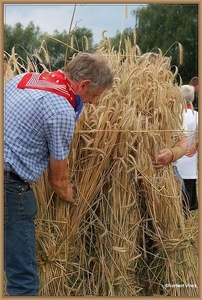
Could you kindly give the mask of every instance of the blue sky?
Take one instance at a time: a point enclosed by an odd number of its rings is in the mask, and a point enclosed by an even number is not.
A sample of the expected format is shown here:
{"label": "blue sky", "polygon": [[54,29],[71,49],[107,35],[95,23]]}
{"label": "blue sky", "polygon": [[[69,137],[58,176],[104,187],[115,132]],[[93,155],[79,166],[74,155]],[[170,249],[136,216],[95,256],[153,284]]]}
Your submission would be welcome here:
{"label": "blue sky", "polygon": [[[77,4],[72,26],[72,28],[79,27],[85,27],[92,30],[93,33],[94,43],[99,43],[102,39],[102,31],[107,30],[104,37],[110,38],[116,35],[117,31],[121,32],[128,27],[135,28],[135,17],[130,13],[146,4],[89,4],[85,3],[83,4]],[[4,24],[13,26],[19,22],[25,27],[27,26],[30,21],[33,21],[35,26],[39,26],[42,32],[45,32],[51,35],[55,29],[61,32],[65,29],[68,33],[75,4],[18,4],[14,3],[12,4],[4,4]]]}

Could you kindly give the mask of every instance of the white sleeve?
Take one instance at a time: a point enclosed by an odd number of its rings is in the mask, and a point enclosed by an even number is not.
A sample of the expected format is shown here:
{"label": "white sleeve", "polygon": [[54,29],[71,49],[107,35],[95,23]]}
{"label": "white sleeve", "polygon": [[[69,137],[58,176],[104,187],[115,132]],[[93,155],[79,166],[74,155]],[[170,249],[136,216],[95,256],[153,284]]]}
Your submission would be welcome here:
{"label": "white sleeve", "polygon": [[181,127],[179,128],[185,131],[186,133],[187,131],[187,124],[186,119],[185,110],[183,110],[183,122]]}

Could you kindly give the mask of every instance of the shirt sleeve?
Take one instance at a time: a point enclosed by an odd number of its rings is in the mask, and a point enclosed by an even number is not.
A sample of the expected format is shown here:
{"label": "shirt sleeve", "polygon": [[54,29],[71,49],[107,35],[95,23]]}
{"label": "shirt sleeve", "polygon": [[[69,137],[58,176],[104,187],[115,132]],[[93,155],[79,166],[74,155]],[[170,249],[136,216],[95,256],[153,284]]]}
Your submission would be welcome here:
{"label": "shirt sleeve", "polygon": [[73,115],[69,114],[58,114],[51,118],[50,118],[45,122],[44,127],[45,134],[49,151],[50,155],[52,155],[55,159],[59,160],[63,160],[68,156],[70,148],[70,146],[73,136],[75,125],[75,118]]}

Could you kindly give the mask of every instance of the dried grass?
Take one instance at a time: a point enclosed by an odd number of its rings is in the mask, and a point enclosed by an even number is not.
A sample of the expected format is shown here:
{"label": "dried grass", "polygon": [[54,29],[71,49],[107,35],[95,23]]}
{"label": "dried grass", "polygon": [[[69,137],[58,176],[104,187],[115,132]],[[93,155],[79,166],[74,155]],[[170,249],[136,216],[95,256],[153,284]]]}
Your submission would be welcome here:
{"label": "dried grass", "polygon": [[[185,218],[182,208],[180,183],[175,176],[171,165],[155,171],[151,164],[150,155],[156,155],[158,150],[166,146],[171,147],[180,135],[178,124],[184,103],[172,73],[160,68],[154,71],[137,67],[135,61],[140,53],[138,46],[133,46],[127,41],[126,53],[122,54],[114,52],[108,40],[99,50],[105,54],[115,72],[115,82],[113,88],[103,94],[95,105],[87,105],[77,124],[69,158],[71,180],[77,187],[76,205],[71,205],[61,200],[50,190],[47,179],[47,170],[33,188],[38,200],[38,214],[36,222],[37,244],[37,254],[41,284],[40,296],[149,296],[153,295],[176,296],[198,296],[198,218]],[[12,53],[8,65],[13,68],[15,59]],[[9,68],[6,76],[11,77]],[[13,72],[19,67],[15,65]]]}

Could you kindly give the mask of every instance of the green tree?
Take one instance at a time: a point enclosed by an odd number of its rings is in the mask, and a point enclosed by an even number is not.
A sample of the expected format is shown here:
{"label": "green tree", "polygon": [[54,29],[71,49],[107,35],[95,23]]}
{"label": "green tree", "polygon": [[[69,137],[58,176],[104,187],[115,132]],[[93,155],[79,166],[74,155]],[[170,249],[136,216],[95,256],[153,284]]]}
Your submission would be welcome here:
{"label": "green tree", "polygon": [[30,22],[26,28],[24,29],[22,24],[20,23],[16,23],[14,27],[8,25],[4,25],[4,51],[5,51],[9,54],[11,54],[12,49],[14,46],[16,54],[21,58],[25,60],[26,60],[27,54],[32,54],[36,52],[42,40],[40,29],[39,26],[35,27],[33,22]]}
{"label": "green tree", "polygon": [[[168,56],[172,56],[172,63],[178,66],[180,74],[184,83],[188,83],[190,79],[198,74],[198,4],[151,4],[132,12],[136,19],[137,43],[143,52],[151,51],[151,50],[159,48]],[[183,46],[183,63],[180,65],[179,58],[179,50],[177,42]]]}
{"label": "green tree", "polygon": [[[46,53],[48,54],[50,63],[48,66],[49,69],[54,70],[63,67],[65,63],[65,57],[67,57],[67,60],[71,58],[74,53],[80,51],[87,51],[89,52],[93,50],[93,35],[91,30],[84,27],[75,29],[68,33],[64,30],[61,34],[56,29],[51,36],[46,33],[42,34],[42,33],[39,27],[35,27],[33,22],[30,22],[25,29],[21,23],[16,23],[14,27],[6,25],[4,25],[4,51],[10,55],[12,51],[13,47],[15,52],[26,70],[27,58],[28,56],[34,64],[36,63],[35,59],[40,53],[40,58],[42,58],[42,62],[46,64],[46,58],[45,60]],[[41,45],[43,45],[44,51],[38,51],[42,48]]]}
{"label": "green tree", "polygon": [[125,52],[125,46],[124,39],[128,39],[129,38],[132,44],[134,44],[134,40],[133,29],[131,28],[127,28],[121,33],[118,29],[114,38],[113,36],[111,39],[111,44],[114,48],[114,50],[123,52],[124,50]]}
{"label": "green tree", "polygon": [[81,51],[85,51],[89,52],[92,51],[93,47],[93,35],[91,30],[84,27],[80,28],[78,27],[70,32],[70,34],[65,31],[65,30],[61,33],[59,33],[56,29],[51,36],[46,35],[44,38],[45,42],[46,40],[46,45],[51,61],[52,68],[57,69],[63,67],[65,64],[65,57],[67,58],[67,62],[71,58],[74,53]]}

